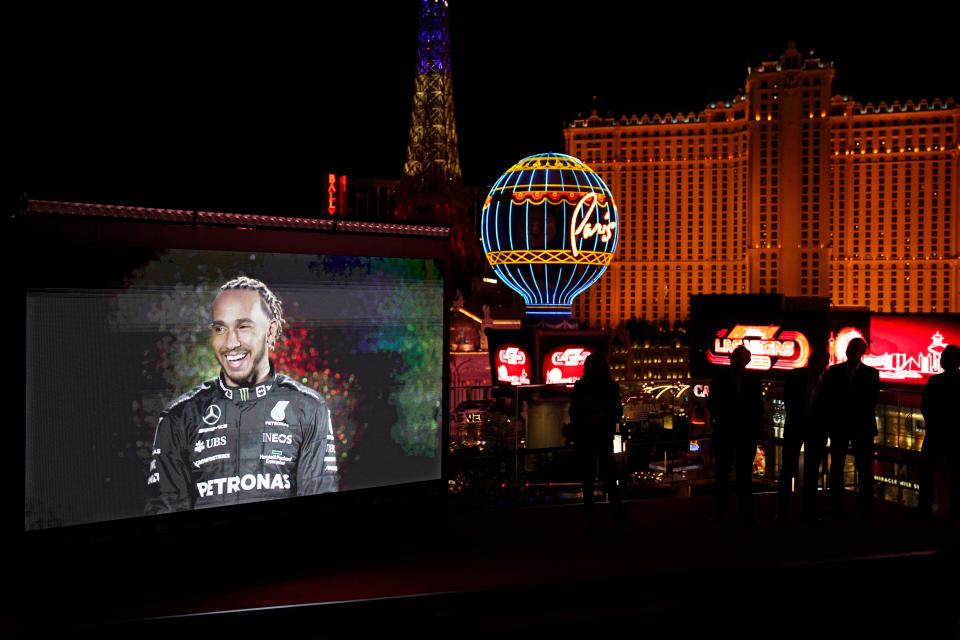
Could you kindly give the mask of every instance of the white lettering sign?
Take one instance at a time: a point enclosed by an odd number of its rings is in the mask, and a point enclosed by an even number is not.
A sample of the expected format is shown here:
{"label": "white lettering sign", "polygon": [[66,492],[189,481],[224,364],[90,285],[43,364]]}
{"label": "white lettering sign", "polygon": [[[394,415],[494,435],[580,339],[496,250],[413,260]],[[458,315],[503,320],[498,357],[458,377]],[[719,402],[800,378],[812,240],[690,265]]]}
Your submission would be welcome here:
{"label": "white lettering sign", "polygon": [[558,351],[552,354],[551,359],[552,364],[559,366],[581,366],[589,355],[591,355],[591,352],[582,348],[568,348],[562,351]]}
{"label": "white lettering sign", "polygon": [[[571,217],[570,234],[571,251],[574,257],[579,255],[578,238],[586,240],[596,235],[600,235],[600,240],[605,243],[610,240],[617,223],[610,220],[610,214],[609,209],[603,217],[604,222],[589,223],[598,205],[597,193],[588,193],[583,196],[576,206]],[[582,213],[582,220],[577,220]],[[588,208],[584,214],[584,207]]]}
{"label": "white lettering sign", "polygon": [[508,347],[499,351],[499,360],[504,363],[514,365],[521,365],[526,363],[526,354],[517,347]]}
{"label": "white lettering sign", "polygon": [[200,497],[204,497],[251,490],[279,490],[290,489],[289,475],[285,474],[246,474],[242,476],[235,476],[224,478],[218,478],[196,483],[197,489]]}

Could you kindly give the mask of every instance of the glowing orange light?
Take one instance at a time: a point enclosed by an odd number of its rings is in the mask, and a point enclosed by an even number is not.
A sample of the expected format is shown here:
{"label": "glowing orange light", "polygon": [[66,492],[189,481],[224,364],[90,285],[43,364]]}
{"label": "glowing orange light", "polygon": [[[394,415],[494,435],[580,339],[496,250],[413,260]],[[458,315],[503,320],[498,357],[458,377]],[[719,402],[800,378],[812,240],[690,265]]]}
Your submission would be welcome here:
{"label": "glowing orange light", "polygon": [[707,359],[711,364],[730,365],[730,354],[741,344],[751,352],[751,360],[746,367],[750,370],[786,370],[804,367],[808,362],[811,351],[809,341],[804,334],[796,331],[781,331],[780,326],[772,325],[763,326],[738,324],[730,330],[722,329],[717,332],[713,350],[707,349]]}

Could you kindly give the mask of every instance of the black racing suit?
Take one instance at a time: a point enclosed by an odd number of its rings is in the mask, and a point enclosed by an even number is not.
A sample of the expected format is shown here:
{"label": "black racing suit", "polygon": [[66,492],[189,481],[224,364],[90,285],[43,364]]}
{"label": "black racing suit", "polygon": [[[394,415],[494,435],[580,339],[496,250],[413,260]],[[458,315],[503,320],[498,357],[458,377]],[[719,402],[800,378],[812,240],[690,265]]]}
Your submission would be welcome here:
{"label": "black racing suit", "polygon": [[249,388],[234,388],[224,385],[221,376],[203,383],[174,401],[161,415],[156,432],[147,485],[148,493],[146,513],[158,513],[338,491],[336,452],[329,409],[319,393],[282,374],[272,375],[265,383]]}

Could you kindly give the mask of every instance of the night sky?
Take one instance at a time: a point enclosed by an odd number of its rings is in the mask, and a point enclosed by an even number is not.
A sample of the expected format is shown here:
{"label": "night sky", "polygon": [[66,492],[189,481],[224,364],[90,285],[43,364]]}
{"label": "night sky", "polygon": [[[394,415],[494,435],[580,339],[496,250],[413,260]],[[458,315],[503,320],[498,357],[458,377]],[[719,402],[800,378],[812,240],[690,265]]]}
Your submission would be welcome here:
{"label": "night sky", "polygon": [[[261,13],[233,5],[219,13],[191,5],[155,13],[94,12],[69,8],[23,13],[7,25],[4,42],[7,76],[8,166],[13,166],[13,189],[31,196],[113,203],[271,213],[309,213],[322,208],[322,178],[330,171],[361,177],[398,178],[402,170],[411,111],[416,52],[418,3],[405,0],[380,5],[354,2],[328,11],[300,8]],[[582,4],[456,0],[450,8],[455,99],[462,168],[468,184],[488,185],[516,160],[533,153],[562,149],[562,125],[596,105],[601,114],[699,112],[708,102],[730,99],[744,86],[747,67],[782,53],[789,38],[837,66],[834,90],[862,101],[960,96],[956,68],[960,57],[950,42],[953,23],[946,15],[847,17],[832,14],[829,26],[819,18],[753,12],[749,28],[731,11],[716,15],[684,9],[658,13],[603,0]]]}

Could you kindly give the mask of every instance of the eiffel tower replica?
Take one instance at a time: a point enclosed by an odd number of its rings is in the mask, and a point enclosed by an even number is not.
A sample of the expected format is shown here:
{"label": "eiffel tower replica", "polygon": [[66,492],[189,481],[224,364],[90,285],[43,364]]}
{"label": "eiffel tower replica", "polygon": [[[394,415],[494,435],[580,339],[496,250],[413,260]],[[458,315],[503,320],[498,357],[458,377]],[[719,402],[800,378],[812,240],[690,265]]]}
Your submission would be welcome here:
{"label": "eiffel tower replica", "polygon": [[478,203],[484,194],[464,186],[460,167],[453,99],[449,26],[446,0],[421,0],[417,65],[412,116],[406,159],[395,216],[400,220],[445,223],[451,225],[451,249],[456,285],[468,290],[471,277],[483,276],[485,261],[481,258],[480,244],[477,232],[479,211]]}

